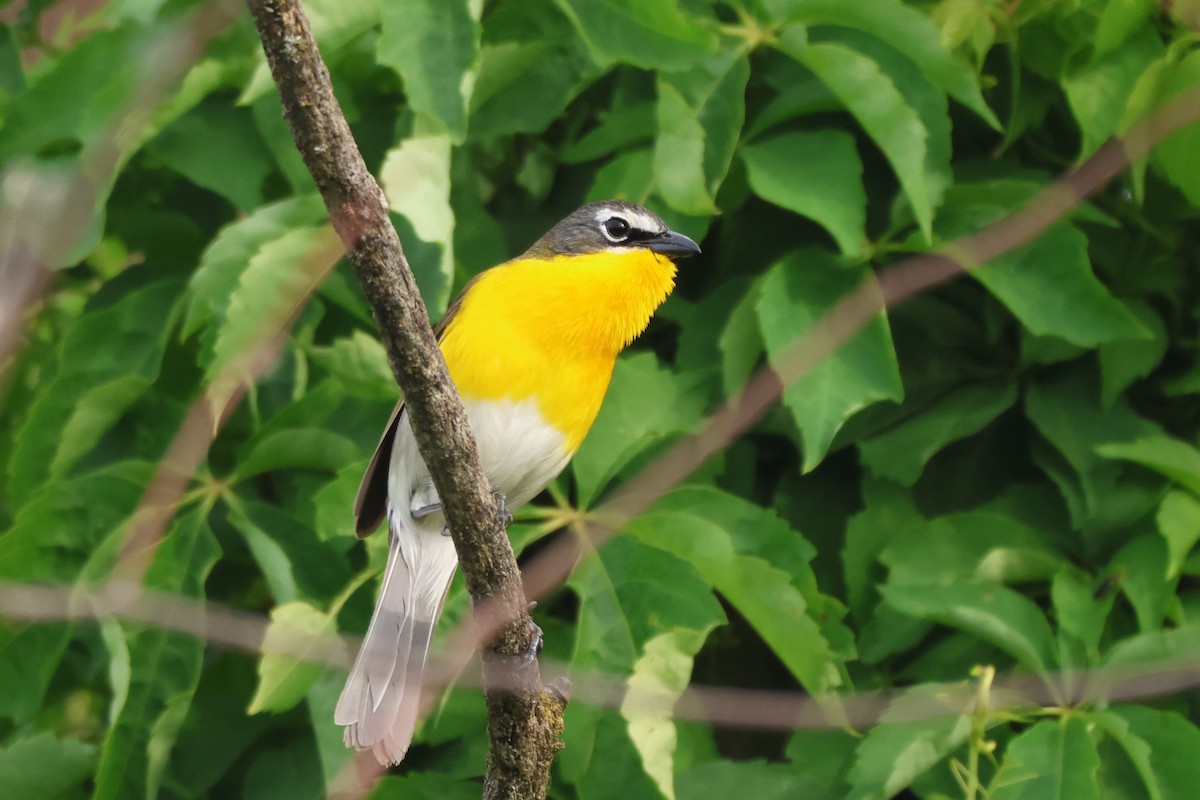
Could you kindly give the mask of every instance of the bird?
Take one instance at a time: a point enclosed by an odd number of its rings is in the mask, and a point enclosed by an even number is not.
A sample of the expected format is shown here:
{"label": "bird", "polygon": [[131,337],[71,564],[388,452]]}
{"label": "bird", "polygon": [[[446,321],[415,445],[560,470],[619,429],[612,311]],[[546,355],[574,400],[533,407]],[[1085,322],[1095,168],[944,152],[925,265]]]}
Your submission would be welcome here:
{"label": "bird", "polygon": [[[600,409],[618,354],[640,334],[675,287],[676,259],[700,253],[698,244],[640,205],[615,199],[585,204],[560,221],[519,256],[472,277],[449,307],[434,331],[476,441],[482,468],[508,514],[535,497],[563,470],[584,439]],[[402,762],[411,744],[418,716],[421,682],[432,635],[457,565],[457,554],[447,533],[437,492],[418,450],[401,399],[363,476],[354,504],[357,535],[369,536],[386,517],[389,534],[388,555],[375,611],[333,715],[348,747],[371,751],[384,767]]]}

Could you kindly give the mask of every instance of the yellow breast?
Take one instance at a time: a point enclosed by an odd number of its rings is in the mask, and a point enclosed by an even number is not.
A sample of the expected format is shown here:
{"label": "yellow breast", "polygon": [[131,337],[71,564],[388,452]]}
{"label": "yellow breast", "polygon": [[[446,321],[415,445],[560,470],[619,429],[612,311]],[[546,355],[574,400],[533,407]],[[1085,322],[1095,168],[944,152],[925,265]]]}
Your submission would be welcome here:
{"label": "yellow breast", "polygon": [[642,248],[574,256],[558,256],[550,260],[522,259],[507,262],[482,274],[468,290],[442,338],[442,350],[461,396],[471,399],[536,399],[547,421],[564,434],[568,453],[578,448],[599,411],[618,352],[644,330],[654,310],[664,301],[674,287],[675,267],[670,260]]}

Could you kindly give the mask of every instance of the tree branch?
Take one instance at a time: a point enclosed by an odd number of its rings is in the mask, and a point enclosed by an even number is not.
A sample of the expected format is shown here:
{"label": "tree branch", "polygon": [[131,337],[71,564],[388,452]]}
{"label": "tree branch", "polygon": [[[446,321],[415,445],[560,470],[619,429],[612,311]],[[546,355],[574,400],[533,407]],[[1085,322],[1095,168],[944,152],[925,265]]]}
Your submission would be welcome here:
{"label": "tree branch", "polygon": [[[428,315],[389,215],[384,194],[367,169],[332,90],[328,71],[321,58],[298,0],[248,0],[297,147],[320,192],[370,306],[394,374],[404,394],[408,414],[420,452],[438,491],[473,603],[504,622],[491,648],[497,657],[483,660],[486,685],[518,686],[517,690],[487,690],[490,744],[484,798],[544,798],[552,759],[559,746],[565,697],[559,691],[544,692],[536,660],[527,655],[534,645],[535,629],[527,614],[520,573],[511,546],[500,523],[499,508],[479,463],[476,445],[428,320]],[[502,670],[504,681],[489,680]]]}

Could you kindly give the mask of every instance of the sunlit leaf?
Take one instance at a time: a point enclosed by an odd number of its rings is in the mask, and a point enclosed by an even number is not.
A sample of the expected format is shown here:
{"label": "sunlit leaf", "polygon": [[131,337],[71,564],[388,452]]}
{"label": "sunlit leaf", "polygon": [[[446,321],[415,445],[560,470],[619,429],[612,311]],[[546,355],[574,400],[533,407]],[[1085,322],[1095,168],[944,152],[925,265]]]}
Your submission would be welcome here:
{"label": "sunlit leaf", "polygon": [[326,668],[320,662],[333,654],[340,653],[341,643],[336,633],[336,621],[328,615],[303,602],[290,602],[274,607],[263,643],[264,654],[258,664],[259,683],[247,710],[247,714],[257,714],[265,711],[280,713],[293,707],[301,701]]}

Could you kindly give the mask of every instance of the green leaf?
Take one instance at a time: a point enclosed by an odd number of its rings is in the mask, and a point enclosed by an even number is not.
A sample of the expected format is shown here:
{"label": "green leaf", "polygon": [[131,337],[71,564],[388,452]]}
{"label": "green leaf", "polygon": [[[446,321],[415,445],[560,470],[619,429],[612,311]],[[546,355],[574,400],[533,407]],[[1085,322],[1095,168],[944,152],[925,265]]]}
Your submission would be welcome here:
{"label": "green leaf", "polygon": [[1106,573],[1116,576],[1120,591],[1127,597],[1135,612],[1140,630],[1144,632],[1160,629],[1169,607],[1175,600],[1175,588],[1177,579],[1168,580],[1169,558],[1167,546],[1163,538],[1152,534],[1144,534],[1128,542],[1113,558]]}
{"label": "green leaf", "polygon": [[435,271],[424,271],[421,289],[428,306],[436,311],[447,306],[454,269],[453,233],[455,220],[450,201],[450,183],[451,139],[447,135],[429,132],[419,125],[414,134],[388,153],[380,172],[380,176],[391,209],[407,218],[416,235],[424,242],[437,244],[441,249],[441,259]]}
{"label": "green leaf", "polygon": [[24,623],[0,619],[0,679],[9,690],[0,695],[0,717],[10,719],[19,724],[31,720],[42,707],[45,696],[69,641],[69,630],[66,624],[40,623]]}
{"label": "green leaf", "polygon": [[1130,36],[1140,29],[1156,8],[1153,0],[1112,0],[1103,6],[1097,25],[1093,47],[1096,57],[1102,56],[1122,45]]}
{"label": "green leaf", "polygon": [[20,60],[20,46],[16,33],[12,25],[6,24],[0,27],[0,91],[10,94],[17,94],[25,89],[25,76]]}
{"label": "green leaf", "polygon": [[49,483],[20,510],[11,527],[0,539],[0,579],[71,583],[75,580],[94,553],[134,510],[153,471],[153,466],[142,462],[122,462],[72,478]]}
{"label": "green leaf", "polygon": [[[1099,646],[1114,599],[1112,593],[1098,598],[1094,579],[1071,566],[1065,566],[1054,576],[1051,587],[1051,596],[1055,617],[1060,629],[1060,639],[1064,633],[1073,636],[1083,647],[1091,664],[1098,660]],[[1084,665],[1063,663],[1067,667]]]}
{"label": "green leaf", "polygon": [[242,785],[243,797],[259,800],[296,800],[300,798],[315,800],[324,794],[324,781],[315,744],[310,737],[293,737],[280,744],[276,744],[258,749],[246,772]]}
{"label": "green leaf", "polygon": [[577,482],[578,502],[582,508],[590,505],[613,477],[637,455],[656,443],[672,435],[691,431],[701,419],[705,397],[693,388],[698,382],[696,377],[675,375],[659,366],[653,354],[640,353],[617,360],[607,395],[589,435],[572,461],[572,469]]}
{"label": "green leaf", "polygon": [[646,69],[680,69],[689,67],[712,51],[715,43],[714,36],[690,18],[671,0],[555,0],[556,4],[572,22],[596,64],[603,68],[619,62]]}
{"label": "green leaf", "polygon": [[772,649],[780,660],[806,689],[816,695],[840,685],[839,661],[814,620],[805,596],[793,586],[789,574],[762,557],[738,553],[728,530],[712,519],[689,511],[652,511],[630,522],[625,531],[626,535],[672,553],[690,563],[707,582],[733,605]]}
{"label": "green leaf", "polygon": [[478,781],[443,776],[443,775],[416,772],[401,776],[388,775],[376,783],[376,789],[371,798],[403,797],[407,800],[476,800],[480,793]]}
{"label": "green leaf", "polygon": [[149,153],[192,182],[225,197],[241,211],[248,212],[261,205],[263,184],[273,168],[267,149],[248,109],[230,107],[223,102],[204,103],[165,128],[147,147]]}
{"label": "green leaf", "polygon": [[834,43],[806,44],[796,28],[787,28],[781,36],[779,46],[786,53],[810,69],[833,93],[885,155],[894,170],[915,217],[928,240],[931,232],[934,202],[925,171],[928,132],[917,113],[875,61],[850,48]]}
{"label": "green leaf", "polygon": [[792,796],[810,798],[814,800],[841,800],[847,793],[849,786],[847,782],[850,768],[853,764],[855,751],[860,741],[859,737],[847,730],[839,729],[801,729],[795,731],[788,740],[786,756],[796,766],[798,775],[802,780],[802,789]]}
{"label": "green leaf", "polygon": [[[91,555],[110,538],[121,535],[122,524],[136,506],[152,473],[151,464],[125,462],[71,479],[51,482],[20,510],[11,528],[0,539],[0,580],[70,583],[77,579]],[[0,694],[0,715],[24,723],[38,712],[68,640],[67,626],[56,624],[28,624],[0,620],[0,684],[8,689]]]}
{"label": "green leaf", "polygon": [[[853,413],[881,400],[901,400],[903,389],[886,317],[881,311],[844,345],[785,388],[784,401],[800,430],[804,447],[803,469],[810,471],[824,458],[836,433]],[[874,280],[869,270],[863,266],[841,262],[818,250],[801,250],[774,264],[765,279],[758,308],[759,321],[771,366],[787,380],[793,373],[789,364],[797,358],[796,345],[805,334],[848,293],[865,280]]]}
{"label": "green leaf", "polygon": [[[291,513],[275,505],[257,501],[235,500],[231,505],[228,521],[243,537],[275,600],[283,604],[298,599],[322,602],[332,599],[350,579],[351,574],[347,563],[334,546],[311,531]],[[349,505],[343,511],[350,518]]]}
{"label": "green leaf", "polygon": [[[564,749],[556,760],[560,773],[567,782],[574,785],[576,796],[581,800],[663,800],[664,796],[644,770],[644,765],[629,739],[626,723],[616,713],[576,703],[567,706],[564,735]],[[480,796],[477,783],[473,797]],[[430,800],[440,800],[440,795]]]}
{"label": "green leaf", "polygon": [[[711,626],[703,629],[677,629],[655,636],[646,642],[629,678],[628,690],[621,705],[621,715],[628,722],[630,738],[639,754],[646,771],[666,798],[674,800],[674,756],[677,744],[677,734],[671,710],[690,681],[694,657],[708,636]],[[714,616],[713,626],[722,621]]]}
{"label": "green leaf", "polygon": [[842,555],[847,604],[855,615],[865,620],[869,607],[874,606],[875,593],[884,576],[875,566],[881,554],[890,543],[898,539],[909,527],[925,525],[926,521],[915,509],[912,494],[888,482],[865,481],[862,490],[864,509],[853,515],[846,523],[845,542]]}
{"label": "green leaf", "polygon": [[733,797],[745,797],[757,800],[794,800],[801,797],[807,800],[815,800],[818,796],[808,791],[812,786],[803,773],[790,765],[770,764],[760,761],[730,761],[722,760],[698,766],[679,774],[677,779],[678,795],[687,800],[726,800]]}
{"label": "green leaf", "polygon": [[1167,577],[1172,578],[1178,577],[1185,562],[1197,541],[1200,541],[1200,501],[1193,493],[1177,490],[1168,493],[1163,499],[1156,516],[1156,520],[1159,532],[1167,544],[1169,555]]}
{"label": "green leaf", "polygon": [[[615,538],[573,572],[568,584],[580,599],[579,618],[572,669],[602,670],[620,675],[639,673],[636,692],[654,691],[658,712],[644,715],[629,707],[625,720],[578,703],[570,705],[564,737],[568,747],[560,761],[565,776],[579,787],[582,797],[618,798],[617,789],[634,792],[633,796],[661,796],[643,770],[647,765],[662,779],[664,764],[671,759],[673,731],[656,738],[649,728],[650,716],[668,714],[682,674],[685,686],[690,672],[688,650],[694,653],[712,628],[726,620],[720,605],[692,567],[676,556],[626,536]],[[668,696],[659,697],[656,690],[665,690]]]}
{"label": "green leaf", "polygon": [[319,654],[327,654],[341,650],[342,644],[336,632],[336,620],[305,602],[294,601],[278,605],[271,610],[271,619],[263,643],[263,654],[258,665],[258,685],[245,713],[253,715],[266,711],[280,714],[300,703],[325,669]]}
{"label": "green leaf", "polygon": [[1093,154],[1105,140],[1117,132],[1122,113],[1138,79],[1161,54],[1164,49],[1160,37],[1152,28],[1143,27],[1123,44],[1063,78],[1062,83],[1069,104],[1082,133],[1082,146],[1078,159],[1082,160]]}
{"label": "green leaf", "polygon": [[1101,797],[1097,776],[1100,766],[1100,759],[1087,722],[1078,716],[1070,715],[1058,720],[1046,720],[1037,723],[1009,743],[1000,769],[993,780],[989,797],[995,800],[1086,800]]}
{"label": "green leaf", "polygon": [[584,668],[602,668],[628,675],[637,662],[646,643],[659,636],[678,630],[705,631],[724,621],[724,615],[712,594],[691,565],[670,552],[630,537],[619,537],[606,544],[595,559],[587,560],[576,572],[568,583],[581,599],[580,622],[571,664]]}
{"label": "green leaf", "polygon": [[656,132],[656,123],[653,102],[631,102],[602,112],[597,125],[577,140],[566,144],[559,155],[563,163],[569,164],[589,162],[610,155],[626,151],[633,146],[652,141]]}
{"label": "green leaf", "polygon": [[545,41],[513,41],[486,45],[482,48],[479,75],[471,98],[470,113],[471,139],[487,139],[521,133],[539,133],[562,115],[563,110],[579,89],[582,81],[580,59],[566,52],[557,43]]}
{"label": "green leaf", "polygon": [[378,42],[378,61],[395,69],[403,77],[408,103],[414,112],[434,116],[442,121],[456,144],[465,138],[467,126],[467,106],[474,81],[473,69],[478,61],[480,29],[478,15],[482,7],[479,3],[445,2],[438,0],[404,0],[379,4],[382,26]]}
{"label": "green leaf", "polygon": [[930,459],[947,445],[975,434],[1012,406],[1017,396],[1016,386],[1010,383],[969,385],[954,389],[884,432],[860,444],[862,460],[876,476],[890,478],[905,486],[914,485]]}
{"label": "green leaf", "polygon": [[[1109,445],[1159,435],[1158,427],[1138,415],[1121,399],[1110,409],[1100,408],[1096,383],[1086,371],[1075,369],[1036,381],[1025,394],[1025,410],[1027,417],[1064,459],[1069,470],[1050,473],[1069,503],[1073,523],[1079,528],[1121,526],[1130,524],[1159,501],[1158,493],[1144,495],[1136,484],[1124,479],[1122,465],[1111,460],[1115,455],[1105,456],[1104,451]],[[1051,465],[1043,463],[1044,470]]]}
{"label": "green leaf", "polygon": [[325,209],[319,195],[311,194],[281,201],[258,209],[252,214],[221,229],[202,256],[189,284],[189,304],[182,331],[184,336],[189,336],[214,319],[223,321],[227,315],[231,298],[244,271],[262,248],[295,229],[314,226],[326,217]]}
{"label": "green leaf", "polygon": [[[1152,752],[1148,743],[1130,730],[1129,722],[1121,715],[1110,709],[1102,709],[1091,714],[1090,718],[1101,731],[1117,743],[1129,760],[1142,784],[1138,789],[1144,789],[1147,800],[1162,800],[1163,794],[1151,760]],[[1105,759],[1102,768],[1116,765]]]}
{"label": "green leaf", "polygon": [[159,373],[180,286],[179,282],[156,282],[126,292],[113,303],[86,311],[68,330],[58,354],[58,374],[44,384],[28,411],[8,463],[10,502],[18,508],[43,481],[61,478],[98,443],[130,406],[150,388]]}
{"label": "green leaf", "polygon": [[[732,332],[733,362],[732,369],[748,376],[754,364],[747,365],[744,361],[755,361],[764,354],[754,310],[757,296],[756,284],[748,280],[739,279],[727,282],[707,294],[695,304],[687,303],[679,297],[673,297],[659,313],[659,318],[678,324],[680,328],[678,348],[674,359],[675,367],[681,371],[706,373],[711,384],[722,385],[726,358],[723,340],[734,314],[739,313],[738,328]],[[754,346],[752,341],[742,342],[742,337],[757,341],[757,353],[750,353]],[[747,294],[755,295],[755,302],[748,302]],[[746,352],[738,352],[739,346]]]}
{"label": "green leaf", "polygon": [[212,361],[207,365],[206,380],[211,383],[209,395],[219,411],[233,388],[246,378],[251,364],[245,360],[254,354],[257,346],[265,344],[286,327],[342,254],[341,242],[329,226],[293,229],[264,244],[245,267],[230,295],[225,319],[217,327],[212,349]]}
{"label": "green leaf", "polygon": [[318,534],[324,541],[340,536],[355,536],[355,521],[351,512],[360,482],[368,464],[365,460],[357,460],[341,468],[334,479],[326,483],[313,497],[314,511],[314,526]]}
{"label": "green leaf", "polygon": [[[306,703],[322,769],[327,787],[334,783],[334,779],[355,756],[355,751],[346,747],[343,736],[343,729],[339,726],[330,724],[346,680],[345,669],[329,667],[324,670],[310,688],[306,697]],[[422,738],[429,742],[428,733],[432,718],[422,726]],[[261,716],[257,719],[271,719]],[[478,701],[478,694],[473,699]]]}
{"label": "green leaf", "polygon": [[1101,343],[1136,338],[1150,338],[1151,334],[1131,311],[1109,293],[1092,272],[1087,250],[1088,238],[1071,224],[1059,223],[1031,243],[1005,254],[969,272],[1007,307],[1034,334],[1057,336],[1082,347],[1093,347]]}
{"label": "green leaf", "polygon": [[[1114,724],[1114,718],[1124,722],[1128,727],[1128,734],[1114,736],[1130,756],[1145,783],[1148,796],[1168,800],[1185,800],[1191,797],[1200,781],[1200,764],[1193,755],[1200,750],[1200,729],[1176,712],[1159,710],[1138,706],[1118,706],[1095,715],[1105,721],[1105,730],[1110,733],[1119,730]],[[1148,751],[1141,748],[1144,743]]]}
{"label": "green leaf", "polygon": [[745,385],[765,353],[765,346],[757,318],[757,308],[760,301],[761,281],[755,281],[730,313],[728,323],[720,333],[717,344],[721,354],[720,363],[723,389],[726,395],[731,395]]}
{"label": "green leaf", "polygon": [[[132,669],[126,700],[118,710],[105,739],[95,777],[95,799],[156,796],[166,763],[200,677],[205,644],[188,635],[140,625],[122,624],[127,636]],[[221,551],[205,520],[206,509],[194,508],[175,520],[156,550],[145,580],[146,587],[186,597],[203,598],[203,583]]]}
{"label": "green leaf", "polygon": [[1101,402],[1106,407],[1112,407],[1119,395],[1137,380],[1148,375],[1162,362],[1168,347],[1168,335],[1163,321],[1148,303],[1142,301],[1129,304],[1129,308],[1151,334],[1152,338],[1138,338],[1101,343],[1097,349],[1101,373]]}
{"label": "green leaf", "polygon": [[946,584],[977,579],[998,583],[1046,579],[1055,574],[1066,560],[1044,542],[1039,531],[1000,509],[982,508],[932,519],[924,524],[912,523],[895,532],[890,542],[879,554],[879,561],[889,567],[889,584]]}
{"label": "green leaf", "polygon": [[1195,493],[1200,493],[1200,449],[1183,441],[1163,435],[1142,436],[1131,441],[1103,444],[1096,447],[1096,453],[1106,458],[1132,461],[1163,475]]}
{"label": "green leaf", "polygon": [[[852,789],[847,796],[848,800],[883,800],[895,796],[930,768],[965,743],[971,732],[971,719],[966,716],[943,716],[889,723],[885,715],[885,722],[870,730],[859,745],[854,765],[850,773]],[[910,701],[904,698],[894,703],[888,714],[895,713]],[[936,701],[926,696],[917,695],[927,704]]]}
{"label": "green leaf", "polygon": [[[1193,123],[1160,142],[1153,152],[1152,162],[1167,180],[1180,190],[1192,205],[1200,204],[1200,169],[1192,155],[1200,149],[1200,123]],[[1164,71],[1157,87],[1157,99],[1163,100],[1200,85],[1200,52],[1193,51],[1176,64],[1170,64]]]}
{"label": "green leaf", "polygon": [[9,162],[15,155],[34,155],[45,146],[64,139],[91,145],[107,134],[134,90],[151,36],[139,26],[126,25],[85,36],[47,68],[31,75],[28,88],[6,104],[3,127],[0,131],[0,162]]}
{"label": "green leaf", "polygon": [[658,191],[668,204],[681,213],[693,215],[710,215],[716,213],[714,198],[728,171],[745,115],[745,92],[750,73],[749,61],[741,49],[724,49],[685,72],[664,73],[659,76],[656,114],[658,125],[654,165]]}
{"label": "green leaf", "polygon": [[610,198],[618,198],[644,203],[650,195],[654,182],[653,159],[654,153],[651,148],[632,150],[613,159],[598,171],[585,199],[589,202],[599,201]]}
{"label": "green leaf", "polygon": [[74,738],[60,740],[50,733],[44,732],[16,740],[0,750],[0,783],[11,796],[29,800],[54,800],[71,792],[71,796],[79,796],[85,781],[90,776],[95,754],[94,747]]}
{"label": "green leaf", "polygon": [[336,472],[359,455],[359,447],[345,436],[319,428],[291,428],[256,438],[249,449],[239,458],[236,474],[239,479],[246,479],[261,473],[288,468],[309,469]]}
{"label": "green leaf", "polygon": [[1034,602],[1012,590],[986,583],[965,581],[949,585],[909,585],[889,584],[881,589],[884,598],[892,606],[910,616],[960,629],[1007,652],[1028,670],[1041,674],[1057,665],[1056,649],[1052,632],[1042,612]]}
{"label": "green leaf", "polygon": [[683,213],[697,215],[715,215],[717,211],[701,168],[704,155],[705,131],[701,124],[691,113],[683,97],[676,88],[665,82],[660,82],[657,112],[659,135],[656,141],[654,165],[657,188],[670,205]]}
{"label": "green leaf", "polygon": [[[902,52],[902,44],[894,40],[882,40],[871,34],[852,28],[823,28],[809,33],[812,41],[829,42],[848,47],[873,60],[917,114],[926,132],[925,145],[924,174],[930,206],[935,209],[942,205],[944,195],[954,178],[951,167],[952,147],[952,128],[947,97],[926,73]],[[910,221],[907,216],[901,216],[899,221],[906,226]]]}
{"label": "green leaf", "polygon": [[896,0],[874,0],[870,2],[842,2],[838,0],[772,0],[766,4],[777,21],[800,22],[811,27],[829,25],[861,30],[896,48],[919,67],[939,88],[973,111],[995,129],[1000,130],[1000,124],[982,97],[978,80],[968,65],[958,60],[944,45],[942,34],[923,12]]}
{"label": "green leaf", "polygon": [[864,229],[866,218],[866,197],[862,184],[862,168],[853,137],[842,131],[828,130],[817,132],[790,132],[741,148],[740,153],[746,167],[750,187],[763,199],[816,221],[832,235],[842,253],[849,257],[862,257],[868,247]]}
{"label": "green leaf", "polygon": [[378,339],[362,330],[356,330],[349,336],[336,338],[327,346],[313,346],[308,353],[312,361],[328,372],[342,389],[348,394],[365,399],[395,399],[398,391],[384,348]]}
{"label": "green leaf", "polygon": [[1128,637],[1116,643],[1109,652],[1105,662],[1106,666],[1121,667],[1132,665],[1148,665],[1158,668],[1163,663],[1194,659],[1200,650],[1200,625],[1186,624],[1178,628],[1169,630],[1144,633]]}
{"label": "green leaf", "polygon": [[[267,715],[248,717],[245,710],[246,700],[253,691],[256,680],[254,662],[240,653],[217,654],[210,651],[185,721],[179,732],[163,784],[162,795],[183,790],[202,795],[229,773],[238,759],[252,752],[254,744],[270,727],[273,718]],[[329,726],[337,732],[339,745],[345,750],[341,737],[341,728]]]}

